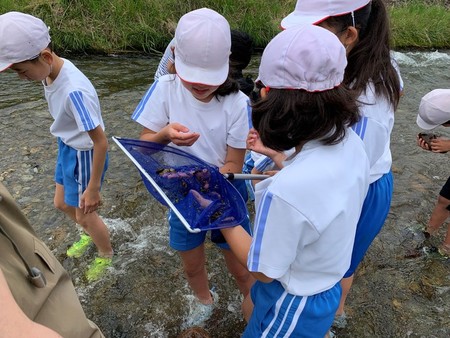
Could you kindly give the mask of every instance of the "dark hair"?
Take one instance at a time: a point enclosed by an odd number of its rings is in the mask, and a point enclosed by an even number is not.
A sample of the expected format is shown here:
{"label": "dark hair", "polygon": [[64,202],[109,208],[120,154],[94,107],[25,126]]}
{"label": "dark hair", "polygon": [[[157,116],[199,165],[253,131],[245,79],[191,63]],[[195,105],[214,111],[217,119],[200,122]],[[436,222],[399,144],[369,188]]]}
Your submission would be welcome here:
{"label": "dark hair", "polygon": [[248,75],[245,78],[243,74],[243,70],[247,67],[251,59],[253,51],[253,41],[251,37],[246,33],[241,31],[235,30],[231,30],[231,53],[229,59],[230,68],[229,73],[231,78],[237,80],[239,88],[242,92],[248,96],[250,96],[254,89],[254,81],[250,75]]}
{"label": "dark hair", "polygon": [[220,85],[216,91],[215,90],[214,95],[218,100],[220,96],[225,96],[239,91],[239,85],[237,81],[229,76],[228,77],[224,83]]}
{"label": "dark hair", "polygon": [[[348,63],[345,71],[344,84],[350,86],[358,92],[361,93],[365,91],[369,82],[372,81],[377,95],[385,96],[396,110],[400,97],[400,81],[397,72],[392,64],[390,52],[391,48],[390,43],[391,36],[388,15],[383,0],[373,0],[364,7],[354,12],[355,21],[355,25],[359,30],[359,40],[347,57]],[[325,22],[336,29],[341,32],[354,24],[350,13],[345,15],[329,17]]]}
{"label": "dark hair", "polygon": [[254,128],[258,131],[262,142],[265,146],[278,151],[288,150],[304,142],[317,139],[326,145],[336,144],[345,137],[346,128],[359,121],[359,113],[356,99],[357,93],[343,85],[341,85],[333,89],[321,92],[307,92],[303,90],[275,89],[270,88],[267,96],[254,104],[252,110],[252,120]]}
{"label": "dark hair", "polygon": [[247,67],[251,59],[253,51],[253,41],[251,37],[246,33],[241,31],[235,30],[231,30],[231,46],[230,63],[230,67],[241,70],[241,71]]}

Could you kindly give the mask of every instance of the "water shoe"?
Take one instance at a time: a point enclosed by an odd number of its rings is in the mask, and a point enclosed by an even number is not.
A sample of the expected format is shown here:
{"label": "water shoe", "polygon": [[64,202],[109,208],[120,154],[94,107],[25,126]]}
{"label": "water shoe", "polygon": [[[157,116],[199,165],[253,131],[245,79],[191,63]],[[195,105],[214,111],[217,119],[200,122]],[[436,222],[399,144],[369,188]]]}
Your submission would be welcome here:
{"label": "water shoe", "polygon": [[112,258],[102,257],[96,257],[95,259],[90,265],[85,275],[88,281],[91,282],[97,280],[103,275],[104,275],[107,270],[112,264]]}
{"label": "water shoe", "polygon": [[342,329],[346,327],[347,323],[347,317],[345,312],[341,313],[343,314],[337,315],[336,315],[333,321],[332,327]]}
{"label": "water shoe", "polygon": [[212,290],[210,290],[213,300],[213,304],[203,304],[199,302],[197,298],[196,299],[194,295],[189,307],[190,307],[189,312],[188,318],[186,319],[184,327],[200,326],[210,318],[213,312],[214,307],[216,306],[219,298],[218,294]]}
{"label": "water shoe", "polygon": [[81,257],[87,250],[92,242],[92,240],[90,236],[84,233],[82,233],[79,240],[71,245],[68,249],[66,253],[68,257],[72,257],[77,258]]}

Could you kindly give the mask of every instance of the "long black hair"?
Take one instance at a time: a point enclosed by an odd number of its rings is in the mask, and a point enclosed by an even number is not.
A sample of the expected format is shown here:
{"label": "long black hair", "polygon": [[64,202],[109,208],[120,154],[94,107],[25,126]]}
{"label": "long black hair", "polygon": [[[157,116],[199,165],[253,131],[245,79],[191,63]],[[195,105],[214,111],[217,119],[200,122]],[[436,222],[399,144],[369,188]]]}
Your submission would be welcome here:
{"label": "long black hair", "polygon": [[[391,50],[391,37],[389,20],[386,8],[382,0],[372,0],[369,4],[354,12],[354,17],[355,27],[359,29],[359,40],[347,57],[348,63],[345,71],[344,84],[350,86],[358,92],[361,93],[365,91],[369,82],[373,83],[376,94],[386,97],[396,110],[399,102],[401,89],[399,77],[392,63],[390,52]],[[350,13],[345,15],[331,17],[324,21],[341,32],[353,25],[353,19]]]}

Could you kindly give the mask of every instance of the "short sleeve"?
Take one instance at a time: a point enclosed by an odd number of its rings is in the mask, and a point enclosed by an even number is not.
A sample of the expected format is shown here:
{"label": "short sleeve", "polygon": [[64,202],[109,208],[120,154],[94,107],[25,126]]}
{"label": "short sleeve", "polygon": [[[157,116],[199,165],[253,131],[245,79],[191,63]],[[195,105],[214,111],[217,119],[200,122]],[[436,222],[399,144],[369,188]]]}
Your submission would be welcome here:
{"label": "short sleeve", "polygon": [[132,115],[132,119],[142,125],[142,126],[151,130],[157,132],[163,128],[169,123],[169,119],[164,102],[165,91],[161,87],[161,82],[158,80],[156,80],[147,91],[139,103]]}
{"label": "short sleeve", "polygon": [[306,217],[291,205],[278,196],[266,191],[262,197],[258,207],[255,220],[254,233],[247,263],[250,271],[255,272],[260,272],[271,278],[279,278],[285,274],[296,258],[297,254],[302,251],[303,247],[315,241],[319,238],[319,234]]}
{"label": "short sleeve", "polygon": [[67,101],[67,110],[72,113],[78,127],[78,131],[86,132],[95,129],[100,123],[100,119],[99,117],[101,113],[99,104],[98,99],[93,97],[87,93],[80,90],[70,92]]}

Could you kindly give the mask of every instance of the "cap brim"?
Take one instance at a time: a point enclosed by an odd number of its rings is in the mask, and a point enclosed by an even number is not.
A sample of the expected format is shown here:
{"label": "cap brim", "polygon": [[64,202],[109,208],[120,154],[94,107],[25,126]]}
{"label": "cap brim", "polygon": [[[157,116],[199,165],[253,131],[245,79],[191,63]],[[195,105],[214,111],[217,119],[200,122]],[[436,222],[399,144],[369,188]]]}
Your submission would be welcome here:
{"label": "cap brim", "polygon": [[316,24],[321,22],[328,18],[328,16],[314,16],[302,15],[298,12],[294,11],[287,16],[282,20],[280,25],[282,29],[286,29],[297,26],[302,25]]}
{"label": "cap brim", "polygon": [[6,70],[12,66],[12,63],[4,63],[0,62],[0,72],[2,72]]}
{"label": "cap brim", "polygon": [[417,115],[417,117],[416,122],[418,126],[422,129],[426,130],[430,130],[435,128],[440,125],[432,124],[430,124],[424,121],[420,116],[421,115]]}
{"label": "cap brim", "polygon": [[223,84],[226,80],[228,76],[229,70],[229,65],[225,64],[219,69],[212,70],[208,69],[204,69],[199,67],[194,67],[190,65],[187,65],[179,59],[175,59],[175,65],[176,71],[179,77],[184,81],[191,83],[195,83],[207,85],[212,86],[219,86]]}

